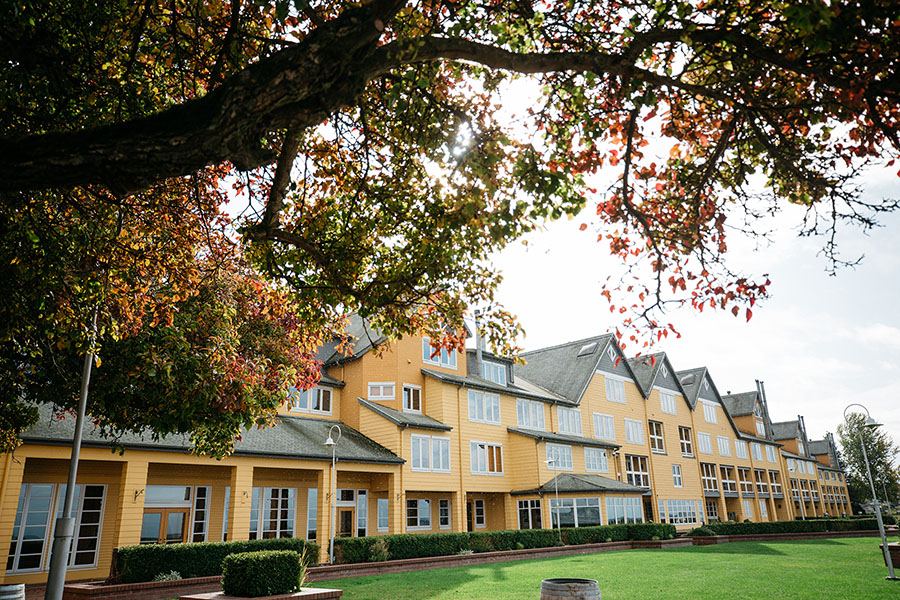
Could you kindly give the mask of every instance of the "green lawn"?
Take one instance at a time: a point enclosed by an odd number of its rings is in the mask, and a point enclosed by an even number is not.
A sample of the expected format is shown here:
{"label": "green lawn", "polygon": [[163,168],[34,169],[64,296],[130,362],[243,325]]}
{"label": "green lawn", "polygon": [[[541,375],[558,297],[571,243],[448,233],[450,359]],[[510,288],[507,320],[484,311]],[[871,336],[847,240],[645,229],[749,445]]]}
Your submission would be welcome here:
{"label": "green lawn", "polygon": [[603,600],[714,600],[718,599],[827,600],[831,599],[872,600],[900,598],[900,581],[887,581],[878,538],[857,538],[761,543],[732,543],[713,546],[676,548],[664,550],[635,550],[494,564],[339,580],[314,583],[314,587],[330,587],[344,589],[344,600],[392,600],[415,599],[494,600],[539,598],[542,578],[575,577],[597,579]]}

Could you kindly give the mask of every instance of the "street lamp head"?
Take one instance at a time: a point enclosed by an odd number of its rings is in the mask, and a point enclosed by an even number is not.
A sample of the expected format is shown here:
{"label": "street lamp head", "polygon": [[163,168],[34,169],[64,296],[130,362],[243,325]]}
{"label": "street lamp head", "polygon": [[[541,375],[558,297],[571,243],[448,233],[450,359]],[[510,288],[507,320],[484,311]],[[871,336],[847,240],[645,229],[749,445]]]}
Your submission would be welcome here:
{"label": "street lamp head", "polygon": [[334,446],[336,443],[331,436],[332,435],[329,435],[324,443],[325,446]]}
{"label": "street lamp head", "polygon": [[865,422],[863,426],[869,428],[873,428],[873,429],[881,426],[882,424],[876,422],[876,420],[871,417],[868,417]]}
{"label": "street lamp head", "polygon": [[[335,424],[330,427],[328,432],[328,436],[324,443],[325,446],[329,447],[333,447],[340,440],[342,435],[342,431],[339,425]],[[333,439],[333,433],[336,429],[337,433],[337,437]]]}

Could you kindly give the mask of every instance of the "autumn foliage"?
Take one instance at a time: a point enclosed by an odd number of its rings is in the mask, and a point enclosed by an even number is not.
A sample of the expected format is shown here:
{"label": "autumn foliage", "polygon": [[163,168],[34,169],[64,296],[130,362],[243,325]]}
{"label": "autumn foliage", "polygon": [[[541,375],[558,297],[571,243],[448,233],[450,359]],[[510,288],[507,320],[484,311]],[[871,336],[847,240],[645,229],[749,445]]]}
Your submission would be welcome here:
{"label": "autumn foliage", "polygon": [[[0,7],[0,51],[7,66],[0,74],[0,271],[3,398],[49,399],[51,385],[63,385],[58,407],[71,408],[76,357],[92,346],[121,372],[99,366],[96,388],[110,431],[150,424],[161,433],[197,428],[198,445],[225,452],[238,423],[264,422],[288,383],[312,383],[311,349],[353,311],[393,337],[424,330],[446,347],[463,348],[459,327],[467,306],[488,307],[482,318],[489,340],[500,353],[512,353],[519,325],[493,298],[500,276],[490,265],[491,254],[548,220],[594,208],[594,218],[582,228],[624,262],[626,276],[609,280],[604,294],[619,334],[644,345],[676,331],[661,318],[669,304],[727,311],[746,321],[771,289],[767,275],[734,272],[726,260],[730,236],[756,233],[757,220],[790,202],[806,210],[801,235],[824,235],[824,252],[835,266],[846,262],[834,243],[839,224],[875,227],[879,213],[897,209],[897,201],[864,199],[860,179],[870,167],[892,164],[900,149],[900,20],[893,2],[783,2],[436,0],[306,0],[107,3],[84,6],[49,0],[25,0]],[[0,424],[27,421],[28,406],[11,399],[0,410]],[[168,401],[193,390],[198,401],[179,411]],[[201,391],[189,386],[187,364],[203,372]],[[130,373],[138,392],[111,399]],[[262,337],[280,331],[296,352]],[[229,200],[246,208],[227,217],[220,211]],[[225,428],[216,433],[212,414],[224,414]],[[93,311],[99,311],[97,339],[90,337]]]}

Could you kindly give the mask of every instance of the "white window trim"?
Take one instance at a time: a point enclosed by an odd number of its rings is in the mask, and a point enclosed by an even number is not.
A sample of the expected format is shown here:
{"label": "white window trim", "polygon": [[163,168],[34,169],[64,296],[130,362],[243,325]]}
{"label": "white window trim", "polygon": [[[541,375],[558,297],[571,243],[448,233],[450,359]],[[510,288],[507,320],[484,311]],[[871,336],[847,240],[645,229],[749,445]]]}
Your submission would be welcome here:
{"label": "white window trim", "polygon": [[[699,454],[707,454],[712,455],[714,451],[712,444],[712,436],[710,433],[702,432],[697,432],[696,436],[697,440],[697,446]],[[701,442],[702,438],[708,440],[708,449],[704,451],[703,445]]]}
{"label": "white window trim", "polygon": [[420,407],[418,410],[406,407],[406,401],[405,394],[403,394],[403,406],[402,408],[403,412],[418,414],[422,414],[421,406],[423,401],[422,387],[417,385],[402,383],[402,389],[405,393],[405,389],[418,390],[419,394],[419,403]]}
{"label": "white window trim", "polygon": [[[516,406],[517,426],[537,430],[544,431],[546,430],[544,412],[544,406],[542,402],[523,398],[516,398]],[[519,409],[520,404],[525,407],[525,411],[529,422],[527,424],[523,424],[520,420]],[[537,406],[541,422],[539,426],[531,422],[535,407]]]}
{"label": "white window trim", "polygon": [[[625,425],[626,439],[626,443],[641,445],[645,445],[645,439],[643,427],[643,422],[635,419],[626,418],[624,418]],[[628,438],[628,423],[636,424],[639,429],[640,433],[640,441],[633,441]]]}
{"label": "white window trim", "polygon": [[[481,440],[470,440],[470,464],[471,474],[485,476],[504,476],[504,464],[505,460],[503,450],[503,443],[492,442]],[[499,472],[484,471],[484,472],[474,470],[473,459],[476,447],[481,444],[483,444],[487,447],[499,447],[501,463]],[[488,461],[486,460],[485,466],[488,467]]]}
{"label": "white window trim", "polygon": [[[585,471],[591,473],[609,473],[609,452],[604,448],[598,448],[585,446],[584,450],[585,454]],[[588,454],[595,452],[603,455],[603,459],[601,462],[605,463],[606,467],[605,469],[600,468],[594,469],[590,467],[590,461],[588,459]]]}
{"label": "white window trim", "polygon": [[[583,426],[581,418],[581,410],[577,408],[561,406],[562,405],[557,405],[557,419],[560,433],[582,436],[583,434]],[[562,426],[563,420],[562,415],[564,414],[568,415],[573,414],[577,416],[577,431],[563,430]],[[564,420],[568,423],[569,417]]]}
{"label": "white window trim", "polygon": [[[437,353],[434,358],[430,358],[431,355],[435,349],[430,343],[430,337],[423,337],[422,355],[423,363],[453,370],[458,370],[458,362],[455,349],[447,350],[448,358],[448,363],[444,364],[441,359],[441,355],[442,349],[438,349]],[[425,355],[425,347],[426,345],[433,351],[429,352],[429,359]]]}
{"label": "white window trim", "polygon": [[[731,444],[730,439],[726,436],[717,435],[717,440],[718,448],[720,456],[725,457],[731,457]],[[726,451],[725,453],[722,452],[723,446],[723,440]]]}
{"label": "white window trim", "polygon": [[[574,459],[571,445],[546,442],[545,452],[546,460],[550,460],[556,457],[556,463],[547,463],[548,469],[555,471],[574,471]],[[568,466],[561,466],[558,464],[563,456],[568,456]]]}
{"label": "white window trim", "polygon": [[[499,394],[477,390],[470,389],[466,395],[468,418],[470,422],[494,425],[502,425],[501,405]],[[471,404],[470,397],[471,393],[482,394],[482,403],[483,417],[473,416],[471,410]],[[492,400],[496,397],[497,407],[497,421],[487,420],[487,402],[489,395]]]}
{"label": "white window trim", "polygon": [[674,488],[683,488],[683,475],[682,470],[680,464],[672,464],[673,484]]}
{"label": "white window trim", "polygon": [[[392,381],[386,382],[368,382],[368,393],[367,398],[371,401],[381,401],[394,400],[396,397],[396,383]],[[392,386],[393,392],[390,396],[382,395],[378,396],[374,396],[371,394],[372,386],[388,386],[388,385]]]}
{"label": "white window trim", "polygon": [[[480,529],[486,528],[486,507],[484,499],[472,499],[472,517],[475,528]],[[481,508],[481,517],[482,519],[479,523],[478,514],[478,508],[479,504]]]}
{"label": "white window trim", "polygon": [[[452,504],[450,499],[443,498],[438,500],[438,523],[439,529],[444,530],[448,530],[452,528]],[[446,503],[448,514],[448,521],[446,525],[441,523],[441,511],[443,503]]]}
{"label": "white window trim", "polygon": [[611,379],[622,381],[624,383],[634,383],[634,380],[632,378],[613,372],[608,371],[601,369],[596,369],[595,373]]}
{"label": "white window trim", "polygon": [[[704,419],[706,423],[713,424],[718,424],[718,419],[716,409],[717,405],[713,403],[705,401],[701,401],[702,405],[703,405]],[[709,419],[710,415],[712,416],[712,420]]]}
{"label": "white window trim", "polygon": [[[417,439],[423,442],[427,442],[427,453],[429,461],[429,467],[412,467],[412,458],[410,461],[410,467],[411,471],[420,472],[451,473],[450,463],[452,463],[452,454],[450,451],[451,438],[443,436],[433,436],[417,434],[411,434],[410,441],[410,448],[412,453],[413,439]],[[434,448],[436,440],[446,442],[448,449],[448,468],[445,469],[436,467],[434,463]]]}
{"label": "white window trim", "polygon": [[[608,441],[615,441],[615,417],[609,414],[594,412],[593,415],[594,437],[598,439],[602,439]],[[608,417],[612,424],[611,431],[611,437],[604,437],[599,435],[599,431],[597,427],[597,416],[602,417]]]}
{"label": "white window trim", "polygon": [[[667,414],[677,415],[677,411],[678,399],[682,396],[677,392],[670,389],[658,386],[654,386],[660,397],[660,411]],[[672,411],[667,411],[663,399],[663,394],[667,394],[672,396]]]}
{"label": "white window trim", "polygon": [[[377,498],[376,501],[376,532],[386,532],[389,530],[390,518],[390,500],[386,498]],[[388,520],[388,524],[383,526],[380,524],[379,513],[380,507],[383,503],[387,505]]]}
{"label": "white window trim", "polygon": [[[430,531],[433,529],[434,517],[434,513],[431,500],[427,498],[414,498],[410,499],[407,499],[404,508],[404,523],[406,524],[405,531]],[[409,508],[408,504],[411,500],[416,502],[416,519],[417,523],[421,523],[419,504],[419,502],[427,502],[429,507],[429,515],[430,525],[422,525],[410,526],[408,525],[409,515]]]}
{"label": "white window trim", "polygon": [[624,387],[624,383],[629,380],[622,377],[609,375],[604,373],[605,380],[606,379],[617,383],[621,383],[622,387],[622,397],[621,401],[612,398],[608,392],[607,385],[608,385],[606,381],[604,381],[604,391],[607,401],[612,402],[618,404],[627,404],[627,398]]}

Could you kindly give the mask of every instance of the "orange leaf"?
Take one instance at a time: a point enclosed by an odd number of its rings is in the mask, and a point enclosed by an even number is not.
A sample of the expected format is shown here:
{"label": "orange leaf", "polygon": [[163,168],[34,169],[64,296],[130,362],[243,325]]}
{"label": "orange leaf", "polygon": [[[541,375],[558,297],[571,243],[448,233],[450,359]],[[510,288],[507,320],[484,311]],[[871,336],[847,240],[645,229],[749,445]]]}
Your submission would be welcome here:
{"label": "orange leaf", "polygon": [[746,311],[746,320],[749,321],[752,317],[752,311],[748,308]]}

